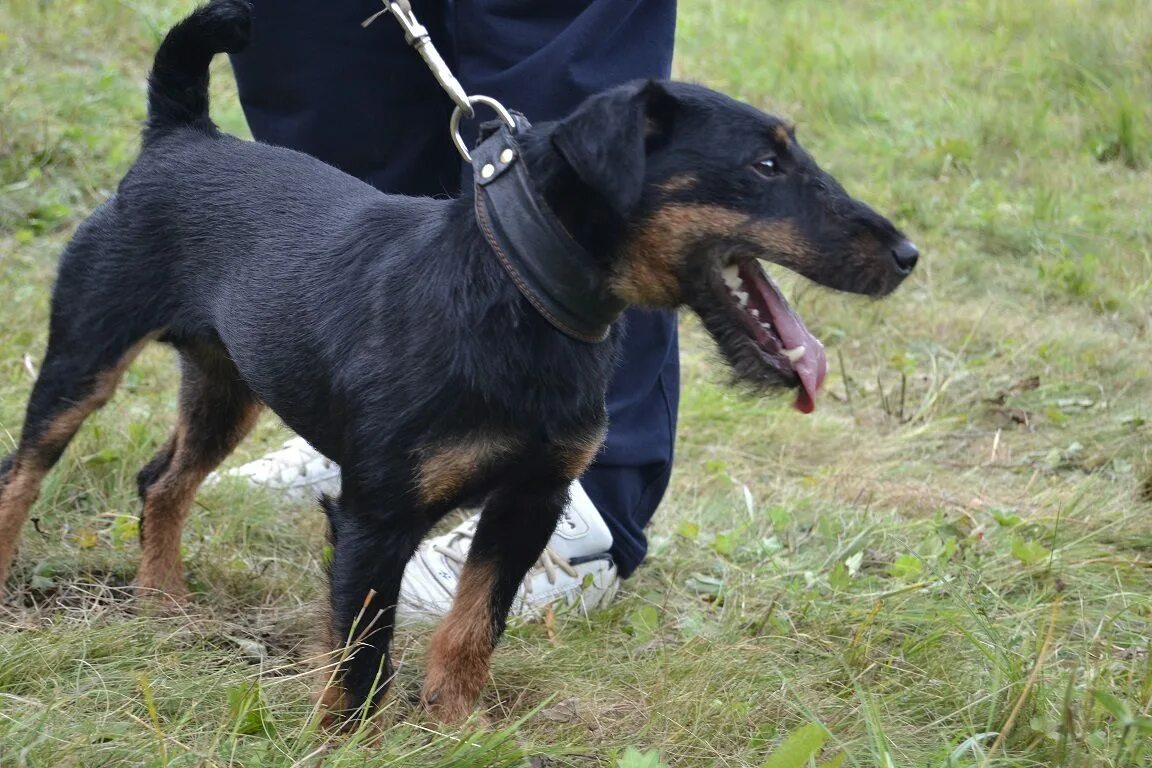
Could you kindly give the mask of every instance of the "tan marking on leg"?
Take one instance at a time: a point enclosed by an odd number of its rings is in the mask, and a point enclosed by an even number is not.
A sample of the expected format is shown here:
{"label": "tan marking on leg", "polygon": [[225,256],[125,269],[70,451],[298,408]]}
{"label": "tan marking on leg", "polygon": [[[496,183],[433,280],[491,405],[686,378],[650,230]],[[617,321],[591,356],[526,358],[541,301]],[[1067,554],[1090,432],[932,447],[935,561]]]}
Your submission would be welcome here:
{"label": "tan marking on leg", "polygon": [[36,447],[29,454],[29,459],[35,461],[37,451],[47,449],[68,442],[78,430],[84,420],[94,411],[105,403],[106,399],[93,397],[87,399],[80,404],[65,411],[55,418],[39,435],[36,442]]}
{"label": "tan marking on leg", "polygon": [[21,530],[27,518],[29,511],[37,497],[45,472],[36,468],[28,468],[15,460],[6,475],[0,479],[0,595],[4,594],[4,582],[14,557]]}
{"label": "tan marking on leg", "polygon": [[582,476],[587,469],[592,463],[602,447],[607,428],[603,428],[582,436],[556,442],[561,454],[562,468],[567,479],[574,480]]}
{"label": "tan marking on leg", "polygon": [[22,528],[39,494],[42,482],[52,461],[37,454],[40,451],[68,441],[92,409],[82,413],[80,407],[68,411],[49,425],[41,434],[34,448],[16,455],[5,477],[0,479],[0,595],[4,592],[4,583],[15,554]]}
{"label": "tan marking on leg", "polygon": [[421,502],[427,505],[451,501],[474,475],[511,454],[516,446],[510,438],[484,437],[463,440],[450,445],[435,447],[421,451],[422,457],[417,472],[417,487]]}
{"label": "tan marking on leg", "polygon": [[315,655],[321,666],[316,672],[317,687],[314,692],[314,699],[321,714],[320,726],[325,730],[337,730],[348,726],[349,702],[347,692],[340,681],[337,665],[344,653],[344,642],[342,638],[338,638],[332,629],[331,613],[327,605],[321,611],[324,629],[319,652]]}
{"label": "tan marking on leg", "polygon": [[469,562],[465,566],[451,610],[435,631],[430,645],[426,677],[420,699],[434,719],[444,723],[459,723],[471,714],[488,679],[491,658],[495,643],[492,604],[497,571],[494,562],[477,563]]}
{"label": "tan marking on leg", "polygon": [[342,657],[345,649],[344,639],[337,636],[332,627],[333,621],[330,605],[323,603],[317,607],[320,618],[321,634],[308,657],[316,660],[318,667],[315,671],[315,687],[311,696],[321,716],[320,727],[325,730],[338,730],[348,724],[348,700],[346,690],[339,681],[338,664]]}
{"label": "tan marking on leg", "polygon": [[[351,708],[346,690],[337,682],[330,679],[330,673],[326,673],[323,683],[314,695],[314,703],[320,716],[318,726],[321,731],[331,734],[347,733],[359,729],[364,722],[359,715],[359,711]],[[371,749],[378,745],[385,729],[384,725],[377,716],[379,709],[369,714],[370,719],[365,723],[369,734],[362,744]]]}
{"label": "tan marking on leg", "polygon": [[349,708],[346,691],[338,681],[331,680],[330,673],[324,671],[322,683],[315,696],[315,700],[321,713],[319,725],[323,731],[339,731],[351,728],[354,722],[349,716]]}
{"label": "tan marking on leg", "polygon": [[[136,582],[146,595],[165,595],[177,602],[185,601],[189,596],[184,577],[184,568],[180,551],[182,531],[196,494],[202,482],[223,457],[203,454],[195,449],[194,431],[199,426],[185,421],[182,413],[170,441],[174,449],[167,467],[146,492],[142,514],[144,530],[141,561]],[[245,410],[228,439],[227,444],[233,446],[249,432],[262,408],[255,401]]]}
{"label": "tan marking on leg", "polygon": [[136,581],[146,597],[166,595],[178,602],[188,599],[180,550],[183,524],[202,477],[197,477],[184,465],[186,445],[185,425],[180,422],[170,440],[173,450],[172,457],[164,471],[147,490],[141,515],[144,532],[142,539],[142,555]]}
{"label": "tan marking on leg", "polygon": [[123,355],[114,367],[96,374],[91,391],[84,399],[59,413],[36,436],[32,445],[17,450],[7,475],[0,479],[0,595],[4,590],[4,582],[14,557],[21,530],[33,505],[38,497],[42,481],[53,464],[54,457],[73,437],[87,417],[108,402],[115,390],[124,372],[153,336],[149,336],[136,343]]}
{"label": "tan marking on leg", "polygon": [[152,334],[133,345],[120,359],[115,366],[95,375],[90,393],[82,400],[55,416],[47,427],[37,436],[33,447],[23,453],[32,460],[39,453],[70,441],[85,419],[108,402],[114,393],[124,373],[146,345],[157,334]]}
{"label": "tan marking on leg", "polygon": [[[362,711],[352,706],[350,694],[340,680],[339,665],[351,656],[346,639],[334,631],[330,604],[322,604],[319,609],[323,628],[319,643],[311,657],[318,661],[319,667],[315,672],[316,685],[312,694],[312,699],[320,716],[319,726],[323,731],[336,732],[349,731],[360,727],[362,721],[359,715]],[[377,716],[384,707],[382,695],[369,714],[369,727],[373,729],[373,735],[367,744],[379,736],[385,723]],[[353,646],[366,639],[367,633],[362,633],[351,642]],[[382,681],[390,692],[390,681]]]}

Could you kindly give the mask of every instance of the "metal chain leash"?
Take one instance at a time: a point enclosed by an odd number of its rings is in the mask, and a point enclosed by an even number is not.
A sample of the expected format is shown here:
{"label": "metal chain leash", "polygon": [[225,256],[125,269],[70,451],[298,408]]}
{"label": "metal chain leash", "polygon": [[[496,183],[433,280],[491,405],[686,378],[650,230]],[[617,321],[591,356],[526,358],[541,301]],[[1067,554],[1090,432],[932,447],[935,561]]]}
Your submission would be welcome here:
{"label": "metal chain leash", "polygon": [[516,123],[509,111],[498,100],[482,95],[468,95],[432,43],[427,29],[417,21],[409,0],[384,0],[386,7],[363,22],[365,28],[383,14],[390,13],[398,22],[404,31],[406,42],[418,52],[429,68],[437,81],[454,103],[455,107],[450,119],[449,129],[453,143],[464,160],[471,163],[471,156],[460,132],[461,117],[473,118],[475,114],[474,106],[481,105],[491,108],[515,133]]}

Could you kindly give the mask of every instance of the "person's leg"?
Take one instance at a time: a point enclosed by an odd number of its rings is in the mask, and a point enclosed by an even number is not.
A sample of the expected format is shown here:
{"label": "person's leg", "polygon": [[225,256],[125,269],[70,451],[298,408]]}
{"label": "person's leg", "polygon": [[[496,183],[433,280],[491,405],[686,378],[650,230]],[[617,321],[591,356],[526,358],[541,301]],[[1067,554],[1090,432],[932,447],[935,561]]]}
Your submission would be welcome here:
{"label": "person's leg", "polygon": [[452,36],[458,78],[470,94],[487,94],[536,122],[559,119],[571,113],[586,97],[632,80],[645,78],[664,79],[670,76],[675,26],[676,0],[552,0],[547,3],[528,3],[521,0],[450,0],[449,25]]}
{"label": "person's leg", "polygon": [[[452,105],[422,61],[407,44],[396,22],[384,16],[365,28],[360,23],[382,8],[378,0],[344,0],[325,2],[310,0],[254,0],[252,36],[248,49],[232,58],[241,102],[254,137],[260,141],[302,151],[390,193],[413,195],[455,194],[459,183],[459,160],[448,139],[447,127]],[[415,3],[421,21],[438,40],[446,37],[442,2]]]}
{"label": "person's leg", "polygon": [[608,392],[609,429],[602,451],[580,481],[604,519],[613,537],[612,555],[622,578],[630,576],[646,556],[647,542],[644,531],[662,499],[671,477],[679,395],[679,362],[677,328],[674,314],[633,309],[627,316],[627,334],[620,363]]}
{"label": "person's leg", "polygon": [[[554,0],[545,5],[512,0],[452,0],[449,22],[453,38],[458,77],[468,93],[489,95],[537,122],[562,118],[592,94],[638,78],[667,78],[671,72],[676,0]],[[659,504],[671,475],[679,388],[679,366],[676,321],[673,313],[629,310],[622,358],[608,393],[609,429],[603,450],[581,482],[613,535],[612,554],[623,577],[631,574],[645,556],[647,543],[643,531]]]}

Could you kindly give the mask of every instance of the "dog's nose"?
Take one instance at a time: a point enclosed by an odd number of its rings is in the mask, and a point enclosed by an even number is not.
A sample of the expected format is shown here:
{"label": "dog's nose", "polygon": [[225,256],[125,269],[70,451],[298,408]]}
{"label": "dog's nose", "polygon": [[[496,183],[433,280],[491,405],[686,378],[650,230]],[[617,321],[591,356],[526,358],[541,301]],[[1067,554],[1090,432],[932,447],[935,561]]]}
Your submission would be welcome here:
{"label": "dog's nose", "polygon": [[906,239],[901,241],[892,249],[891,253],[898,272],[902,275],[907,275],[911,273],[917,262],[919,257],[919,249],[909,240]]}

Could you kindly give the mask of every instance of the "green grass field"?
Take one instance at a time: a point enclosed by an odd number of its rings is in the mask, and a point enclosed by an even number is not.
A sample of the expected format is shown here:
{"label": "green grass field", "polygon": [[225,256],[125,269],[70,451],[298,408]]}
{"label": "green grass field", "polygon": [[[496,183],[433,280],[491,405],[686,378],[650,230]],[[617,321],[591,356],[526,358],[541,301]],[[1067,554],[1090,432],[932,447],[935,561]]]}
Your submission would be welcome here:
{"label": "green grass field", "polygon": [[[184,542],[191,583],[201,594],[183,616],[147,619],[122,597],[137,558],[134,473],[165,438],[174,412],[176,373],[169,351],[153,348],[131,369],[116,399],[87,425],[43,488],[0,610],[0,766],[481,766],[848,766],[865,767],[1152,766],[1152,316],[1152,14],[1146,0],[920,1],[682,0],[677,73],[794,119],[806,147],[854,193],[897,220],[926,254],[916,275],[890,299],[876,303],[786,281],[800,311],[827,344],[832,368],[818,412],[807,418],[790,411],[789,397],[751,400],[725,388],[725,375],[692,318],[684,317],[684,390],[677,474],[652,531],[651,559],[606,613],[514,628],[501,645],[485,697],[488,724],[465,731],[439,732],[414,709],[426,633],[401,633],[398,692],[381,716],[388,729],[327,740],[311,726],[310,643],[317,632],[324,527],[318,510],[231,483],[202,490]],[[35,365],[44,351],[49,291],[57,254],[76,224],[111,191],[136,153],[145,71],[161,32],[192,5],[185,0],[4,0],[0,19],[0,454],[13,448]],[[245,132],[226,64],[216,62],[214,115],[229,131]],[[239,464],[284,440],[283,428],[268,418],[231,461]],[[824,729],[826,743],[810,762],[799,743]]]}

